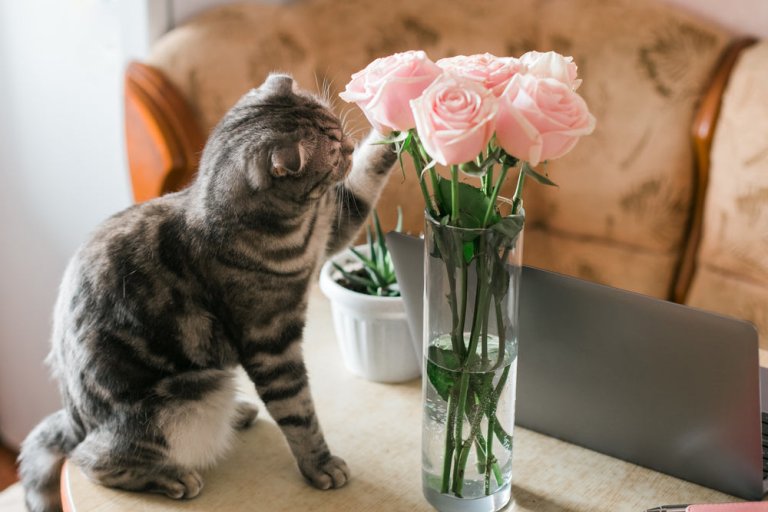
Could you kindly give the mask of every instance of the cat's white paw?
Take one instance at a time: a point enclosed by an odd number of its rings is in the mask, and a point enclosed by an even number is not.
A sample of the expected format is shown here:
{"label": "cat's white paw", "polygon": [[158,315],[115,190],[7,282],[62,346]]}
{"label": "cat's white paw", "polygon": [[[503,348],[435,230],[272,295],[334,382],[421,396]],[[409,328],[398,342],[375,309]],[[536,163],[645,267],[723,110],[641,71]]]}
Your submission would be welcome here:
{"label": "cat's white paw", "polygon": [[301,468],[302,474],[309,480],[311,484],[319,489],[325,490],[344,486],[350,478],[350,472],[344,460],[335,456],[330,457],[314,464],[308,464]]}
{"label": "cat's white paw", "polygon": [[235,415],[232,422],[235,429],[238,430],[245,430],[253,425],[258,415],[258,408],[255,403],[243,400],[237,400]]}

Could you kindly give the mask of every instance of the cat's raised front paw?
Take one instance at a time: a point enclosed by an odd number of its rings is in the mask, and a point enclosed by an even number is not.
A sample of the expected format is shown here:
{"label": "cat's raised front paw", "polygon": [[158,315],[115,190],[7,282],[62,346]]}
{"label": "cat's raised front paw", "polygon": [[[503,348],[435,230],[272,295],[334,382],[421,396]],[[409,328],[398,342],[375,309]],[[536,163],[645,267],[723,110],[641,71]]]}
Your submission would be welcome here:
{"label": "cat's raised front paw", "polygon": [[350,472],[344,460],[335,456],[330,456],[312,464],[308,464],[304,465],[300,468],[303,475],[316,487],[323,490],[342,487],[350,479]]}

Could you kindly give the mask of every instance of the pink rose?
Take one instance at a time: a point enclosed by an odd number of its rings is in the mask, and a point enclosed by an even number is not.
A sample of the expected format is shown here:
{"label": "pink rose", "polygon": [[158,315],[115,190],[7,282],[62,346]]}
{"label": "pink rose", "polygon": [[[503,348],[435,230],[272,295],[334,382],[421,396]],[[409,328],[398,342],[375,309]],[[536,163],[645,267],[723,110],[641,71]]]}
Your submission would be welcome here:
{"label": "pink rose", "polygon": [[538,78],[553,78],[568,85],[572,90],[576,90],[580,86],[582,81],[577,78],[577,67],[571,56],[565,57],[553,51],[543,53],[535,51],[530,51],[521,56],[520,61],[526,69],[526,73],[534,76]]}
{"label": "pink rose", "polygon": [[431,157],[442,165],[456,165],[473,160],[485,147],[493,134],[495,117],[498,105],[496,97],[478,82],[462,77],[449,74],[444,74],[437,79],[416,99],[410,102],[418,133],[424,148]]}
{"label": "pink rose", "polygon": [[521,64],[519,60],[509,57],[500,58],[489,53],[466,56],[458,56],[440,59],[436,64],[446,71],[477,81],[498,96],[502,93],[507,84],[515,74],[521,71]]}
{"label": "pink rose", "polygon": [[364,69],[352,75],[351,80],[340,95],[343,100],[358,104],[374,128],[383,133],[387,133],[393,130],[406,131],[414,127],[415,123],[408,101],[419,96],[443,71],[421,51],[409,51],[378,59],[372,62]]}
{"label": "pink rose", "polygon": [[535,166],[541,161],[559,158],[567,153],[574,147],[581,136],[590,134],[595,126],[595,118],[591,115],[585,102],[569,85],[558,80],[550,78],[539,79],[531,75],[517,75],[512,79],[499,100],[499,109],[496,125],[496,141],[508,153]]}

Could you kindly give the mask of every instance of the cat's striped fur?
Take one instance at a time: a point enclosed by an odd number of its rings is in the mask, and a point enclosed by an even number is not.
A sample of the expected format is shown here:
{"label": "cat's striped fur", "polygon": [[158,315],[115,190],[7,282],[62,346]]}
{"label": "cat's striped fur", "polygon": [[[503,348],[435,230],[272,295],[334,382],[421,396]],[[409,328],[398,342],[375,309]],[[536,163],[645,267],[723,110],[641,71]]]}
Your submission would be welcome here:
{"label": "cat's striped fur", "polygon": [[189,188],[130,208],[108,219],[79,250],[66,270],[56,306],[50,361],[62,387],[63,409],[46,418],[23,442],[19,471],[31,512],[60,511],[58,480],[62,461],[67,456],[92,479],[107,486],[164,493],[173,498],[195,497],[203,487],[199,470],[212,464],[227,448],[233,429],[249,426],[258,413],[254,405],[236,398],[232,369],[241,364],[254,383],[263,402],[284,433],[302,474],[314,485],[324,489],[344,485],[350,475],[345,462],[329,452],[314,410],[301,350],[308,288],[320,261],[350,243],[378,197],[396,157],[386,146],[363,143],[355,150],[325,101],[298,90],[290,76],[272,74],[263,85],[244,96],[214,130],[204,150],[199,175]]}

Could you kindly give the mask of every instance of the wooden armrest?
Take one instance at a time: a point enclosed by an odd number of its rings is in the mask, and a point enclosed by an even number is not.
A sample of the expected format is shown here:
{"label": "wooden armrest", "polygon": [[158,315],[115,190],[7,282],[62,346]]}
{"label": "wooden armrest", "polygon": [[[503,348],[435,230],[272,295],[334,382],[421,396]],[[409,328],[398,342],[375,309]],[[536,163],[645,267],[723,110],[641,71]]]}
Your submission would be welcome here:
{"label": "wooden armrest", "polygon": [[156,68],[137,62],[131,62],[125,72],[125,128],[128,162],[135,201],[140,202],[181,189],[193,179],[206,138],[197,124],[189,106],[175,86]]}
{"label": "wooden armrest", "polygon": [[742,51],[756,42],[753,38],[736,39],[724,51],[713,72],[709,85],[704,94],[693,121],[691,134],[694,152],[694,192],[693,209],[689,226],[687,239],[678,269],[671,296],[675,302],[684,303],[696,269],[698,249],[701,241],[705,201],[709,180],[711,147],[720,112],[722,98],[733,69]]}

